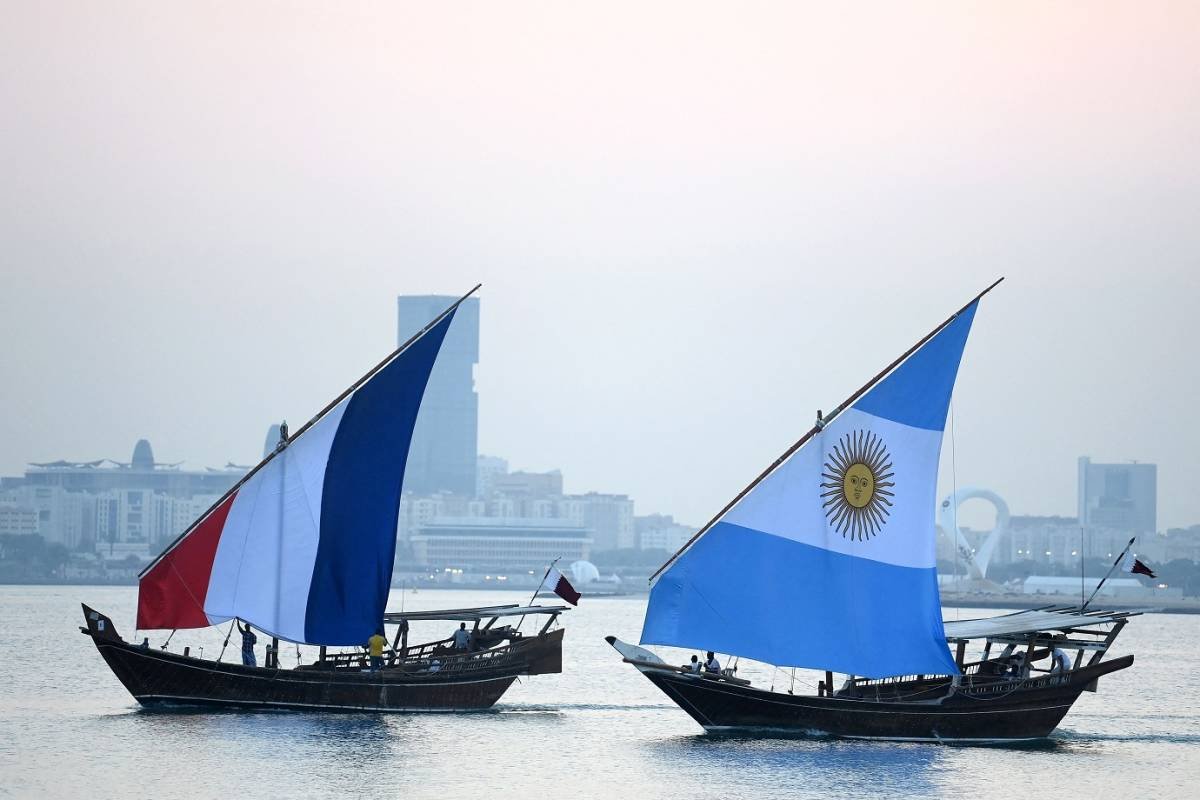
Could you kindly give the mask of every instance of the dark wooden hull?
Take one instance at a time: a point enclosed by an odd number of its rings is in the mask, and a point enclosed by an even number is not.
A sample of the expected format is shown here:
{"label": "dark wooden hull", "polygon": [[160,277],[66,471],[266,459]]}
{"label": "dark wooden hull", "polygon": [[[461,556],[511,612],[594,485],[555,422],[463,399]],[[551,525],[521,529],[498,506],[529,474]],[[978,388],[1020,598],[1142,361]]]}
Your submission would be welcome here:
{"label": "dark wooden hull", "polygon": [[1041,739],[1050,735],[1083,691],[1103,675],[1132,665],[1132,654],[1060,675],[1026,681],[1019,687],[999,683],[988,689],[946,691],[946,686],[918,688],[917,695],[928,695],[930,699],[891,701],[872,698],[794,696],[666,670],[641,669],[644,675],[708,731],[758,731],[893,740],[1002,742]]}
{"label": "dark wooden hull", "polygon": [[280,669],[215,662],[130,644],[119,637],[108,618],[84,605],[87,627],[80,630],[90,636],[113,673],[140,704],[149,707],[185,707],[266,708],[369,712],[482,710],[493,706],[520,674],[529,674],[531,665],[543,672],[561,661],[562,629],[535,639],[531,636],[512,657],[482,658],[454,670],[438,671],[386,668],[376,673],[351,669]]}

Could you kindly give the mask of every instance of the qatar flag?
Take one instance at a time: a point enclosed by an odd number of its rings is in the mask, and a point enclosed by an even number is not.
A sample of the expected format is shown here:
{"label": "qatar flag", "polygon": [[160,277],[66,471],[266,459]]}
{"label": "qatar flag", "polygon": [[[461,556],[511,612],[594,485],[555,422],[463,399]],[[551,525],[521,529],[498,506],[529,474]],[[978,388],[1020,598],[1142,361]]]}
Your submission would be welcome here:
{"label": "qatar flag", "polygon": [[1121,568],[1124,572],[1132,574],[1143,574],[1153,579],[1156,578],[1156,574],[1145,564],[1131,553],[1128,553]]}
{"label": "qatar flag", "polygon": [[539,591],[549,591],[554,593],[572,606],[577,605],[581,595],[560,571],[552,567],[548,572]]}

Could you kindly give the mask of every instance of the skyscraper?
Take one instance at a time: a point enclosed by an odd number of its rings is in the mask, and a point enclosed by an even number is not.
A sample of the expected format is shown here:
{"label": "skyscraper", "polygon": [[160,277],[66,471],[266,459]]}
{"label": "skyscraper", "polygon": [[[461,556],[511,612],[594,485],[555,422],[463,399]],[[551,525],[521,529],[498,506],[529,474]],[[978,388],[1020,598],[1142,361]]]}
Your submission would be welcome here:
{"label": "skyscraper", "polygon": [[[460,306],[448,331],[426,389],[411,443],[404,480],[404,490],[422,494],[446,491],[473,497],[476,491],[478,408],[478,397],[474,387],[473,369],[479,358],[479,299],[472,297]],[[400,295],[398,299],[398,343],[402,344],[459,298],[451,296],[427,295]]]}
{"label": "skyscraper", "polygon": [[1078,503],[1080,524],[1087,527],[1106,527],[1133,533],[1150,533],[1156,531],[1156,465],[1135,463],[1117,464],[1092,463],[1089,457],[1081,457],[1078,462]]}

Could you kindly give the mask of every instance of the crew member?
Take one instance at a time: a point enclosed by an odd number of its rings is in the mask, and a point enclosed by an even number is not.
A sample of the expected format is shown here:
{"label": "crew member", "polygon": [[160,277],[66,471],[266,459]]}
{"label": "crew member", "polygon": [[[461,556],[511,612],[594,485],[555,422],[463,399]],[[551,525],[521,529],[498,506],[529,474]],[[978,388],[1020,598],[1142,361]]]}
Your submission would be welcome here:
{"label": "crew member", "polygon": [[256,666],[256,659],[254,649],[257,639],[251,628],[250,624],[246,623],[244,629],[239,621],[235,619],[235,622],[242,637],[242,657],[243,665],[252,666]]}
{"label": "crew member", "polygon": [[1063,650],[1056,643],[1053,648],[1051,658],[1052,660],[1050,672],[1055,673],[1069,672],[1072,667],[1072,661],[1068,654]]}
{"label": "crew member", "polygon": [[453,645],[455,649],[467,650],[470,643],[471,634],[466,629],[465,622],[460,624],[460,628],[453,633]]}
{"label": "crew member", "polygon": [[689,673],[698,674],[701,672],[701,665],[696,655],[692,654],[689,664],[685,664],[682,668]]}
{"label": "crew member", "polygon": [[708,674],[719,675],[721,671],[721,666],[713,651],[707,651],[706,657],[706,661],[704,664],[704,671]]}
{"label": "crew member", "polygon": [[381,627],[368,640],[368,647],[370,659],[370,672],[377,672],[383,669],[383,652],[387,644],[387,640]]}

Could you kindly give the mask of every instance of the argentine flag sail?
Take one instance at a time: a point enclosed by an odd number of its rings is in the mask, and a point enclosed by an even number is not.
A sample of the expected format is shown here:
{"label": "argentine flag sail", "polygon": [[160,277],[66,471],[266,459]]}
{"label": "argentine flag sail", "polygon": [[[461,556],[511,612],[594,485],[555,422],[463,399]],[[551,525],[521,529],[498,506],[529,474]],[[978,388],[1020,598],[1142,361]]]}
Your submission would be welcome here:
{"label": "argentine flag sail", "polygon": [[936,571],[934,523],[938,462],[945,421],[959,363],[979,300],[974,301],[946,323],[916,351],[829,421],[707,528],[658,575],[651,592],[640,642],[725,652],[779,666],[814,668],[868,677],[914,674],[958,674],[944,635]]}
{"label": "argentine flag sail", "polygon": [[454,307],[401,350],[357,387],[268,458],[144,572],[139,580],[138,629],[194,628],[210,626],[237,617],[276,637],[295,642],[329,645],[357,645],[366,642],[381,624],[390,587],[395,551],[397,519],[403,476],[416,418],[429,376],[454,315]]}

